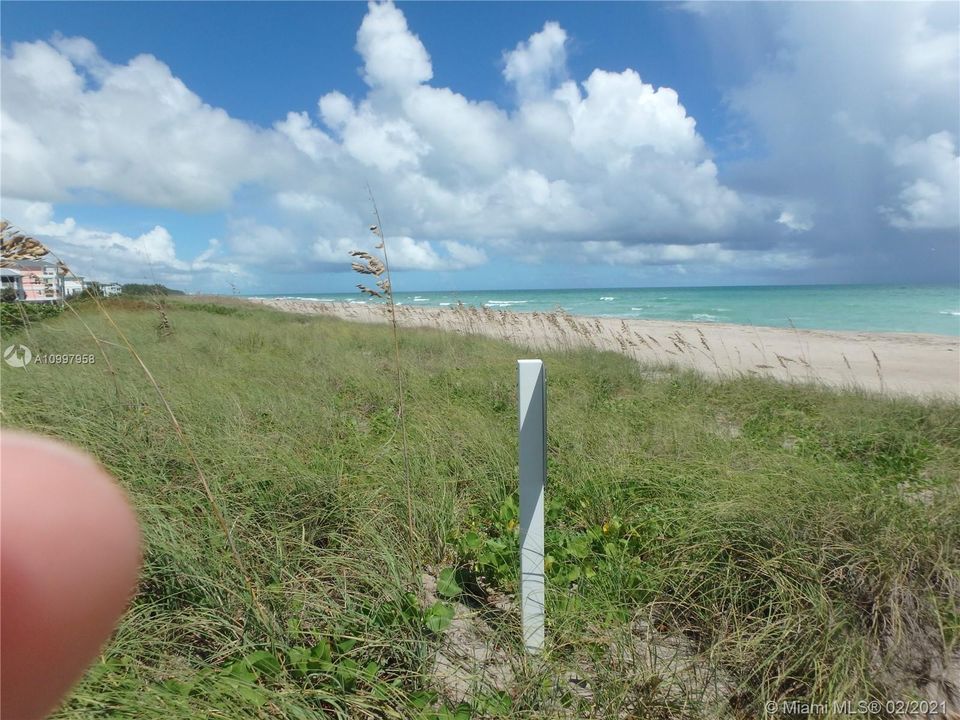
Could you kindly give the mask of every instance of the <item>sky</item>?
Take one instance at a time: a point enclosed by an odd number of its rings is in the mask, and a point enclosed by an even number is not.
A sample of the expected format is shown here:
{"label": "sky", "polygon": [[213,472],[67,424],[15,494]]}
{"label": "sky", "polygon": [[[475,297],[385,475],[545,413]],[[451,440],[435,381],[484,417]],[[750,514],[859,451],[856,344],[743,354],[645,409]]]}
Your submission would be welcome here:
{"label": "sky", "polygon": [[106,282],[158,282],[188,291],[293,294],[347,292],[355,286],[348,251],[374,248],[372,196],[379,210],[397,289],[412,291],[492,289],[838,283],[960,283],[960,7],[957,3],[567,2],[5,2],[0,5],[0,214],[44,242],[78,274]]}

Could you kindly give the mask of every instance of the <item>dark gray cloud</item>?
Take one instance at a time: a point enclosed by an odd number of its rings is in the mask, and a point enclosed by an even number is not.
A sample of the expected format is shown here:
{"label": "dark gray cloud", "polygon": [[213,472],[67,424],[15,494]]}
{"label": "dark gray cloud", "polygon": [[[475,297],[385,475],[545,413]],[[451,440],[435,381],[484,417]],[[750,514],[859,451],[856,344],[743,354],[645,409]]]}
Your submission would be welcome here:
{"label": "dark gray cloud", "polygon": [[[960,8],[956,3],[737,3],[695,6],[714,49],[720,73],[739,80],[726,87],[727,108],[750,140],[741,158],[723,164],[722,180],[742,195],[752,196],[758,223],[742,228],[730,242],[737,246],[754,246],[773,241],[777,234],[763,232],[764,223],[772,217],[800,220],[798,228],[780,222],[779,235],[792,236],[820,261],[802,274],[807,279],[878,281],[901,280],[956,282],[960,276],[958,118],[960,99],[958,32]],[[756,50],[730,53],[733,46],[745,42]]]}

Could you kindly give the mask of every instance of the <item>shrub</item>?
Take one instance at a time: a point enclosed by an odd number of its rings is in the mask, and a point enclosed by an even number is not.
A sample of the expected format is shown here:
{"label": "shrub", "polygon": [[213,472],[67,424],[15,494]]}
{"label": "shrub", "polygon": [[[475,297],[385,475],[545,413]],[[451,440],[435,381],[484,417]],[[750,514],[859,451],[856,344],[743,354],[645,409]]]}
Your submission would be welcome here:
{"label": "shrub", "polygon": [[44,319],[60,315],[63,311],[63,306],[55,303],[2,302],[0,306],[0,327],[7,329],[19,328]]}

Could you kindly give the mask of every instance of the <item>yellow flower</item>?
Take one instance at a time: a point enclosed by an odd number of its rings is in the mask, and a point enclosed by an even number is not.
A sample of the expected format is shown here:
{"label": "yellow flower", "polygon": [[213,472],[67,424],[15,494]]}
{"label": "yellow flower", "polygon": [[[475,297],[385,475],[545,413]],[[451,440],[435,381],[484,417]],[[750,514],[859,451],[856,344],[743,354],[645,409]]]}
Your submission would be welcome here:
{"label": "yellow flower", "polygon": [[507,524],[507,527],[508,531],[512,531],[518,524],[516,520],[512,519],[510,519]]}

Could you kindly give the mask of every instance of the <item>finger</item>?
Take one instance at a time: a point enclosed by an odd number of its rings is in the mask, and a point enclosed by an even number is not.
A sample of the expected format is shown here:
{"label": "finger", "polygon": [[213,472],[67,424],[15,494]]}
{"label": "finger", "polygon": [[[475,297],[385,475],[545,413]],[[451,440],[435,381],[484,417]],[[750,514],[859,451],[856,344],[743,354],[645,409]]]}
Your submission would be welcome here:
{"label": "finger", "polygon": [[135,517],[120,487],[90,457],[63,444],[34,436],[5,431],[0,439],[0,638],[0,714],[4,719],[37,718],[52,710],[86,669],[108,637],[134,592],[140,560],[139,533]]}

